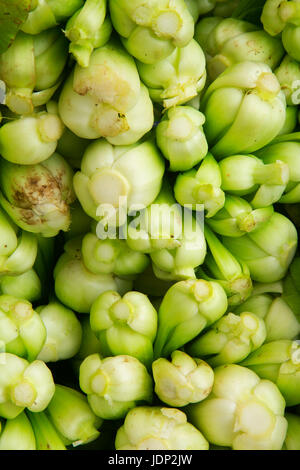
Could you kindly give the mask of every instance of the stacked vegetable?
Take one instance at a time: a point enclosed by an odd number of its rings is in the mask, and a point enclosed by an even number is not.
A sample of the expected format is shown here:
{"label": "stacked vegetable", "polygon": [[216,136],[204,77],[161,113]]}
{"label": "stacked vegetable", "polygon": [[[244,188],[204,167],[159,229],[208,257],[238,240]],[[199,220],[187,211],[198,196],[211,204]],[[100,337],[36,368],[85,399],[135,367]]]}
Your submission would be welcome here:
{"label": "stacked vegetable", "polygon": [[300,221],[300,131],[299,124],[300,56],[299,41],[300,9],[298,0],[148,0],[15,0],[0,2],[0,155],[0,450],[67,450],[79,446],[84,449],[149,450],[289,450],[300,449],[300,259],[298,240]]}

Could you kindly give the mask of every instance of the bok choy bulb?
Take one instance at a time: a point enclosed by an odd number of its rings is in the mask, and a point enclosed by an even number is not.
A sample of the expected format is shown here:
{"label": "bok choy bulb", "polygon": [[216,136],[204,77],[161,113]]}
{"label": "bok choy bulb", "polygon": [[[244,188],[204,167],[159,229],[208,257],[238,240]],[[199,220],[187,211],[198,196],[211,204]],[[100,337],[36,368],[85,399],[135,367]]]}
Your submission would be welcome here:
{"label": "bok choy bulb", "polygon": [[270,34],[274,36],[281,34],[282,42],[288,54],[296,60],[299,61],[300,57],[299,38],[300,30],[299,26],[300,12],[298,1],[274,0],[267,0],[262,11],[261,21],[266,31]]}
{"label": "bok choy bulb", "polygon": [[156,139],[158,146],[167,160],[170,162],[169,170],[174,172],[190,170],[207,155],[208,147],[202,126],[205,121],[205,116],[200,112],[189,106],[175,106],[168,110],[156,128]]}
{"label": "bok choy bulb", "polygon": [[172,352],[170,361],[164,358],[160,358],[153,362],[152,368],[155,385],[155,392],[161,401],[171,406],[181,407],[204,400],[210,393],[213,385],[214,375],[212,368],[206,363],[203,360],[191,357],[183,351],[179,350]]}
{"label": "bok choy bulb", "polygon": [[261,380],[259,376],[247,368],[234,364],[217,367],[214,371],[215,377],[212,393],[207,399],[197,404],[190,405],[187,413],[189,419],[203,434],[211,444],[232,448],[234,450],[281,450],[287,431],[287,422],[284,417],[285,407],[285,401],[277,386],[268,380]]}
{"label": "bok choy bulb", "polygon": [[15,164],[29,165],[39,163],[49,158],[56,150],[58,141],[61,137],[64,130],[64,126],[60,118],[55,112],[45,110],[29,115],[22,116],[18,119],[13,120],[6,123],[0,128],[0,152],[3,158]]}
{"label": "bok choy bulb", "polygon": [[22,165],[14,164],[2,159],[0,163],[1,170],[0,183],[1,190],[0,201],[2,207],[19,227],[29,232],[40,234],[46,237],[52,237],[58,234],[60,230],[67,231],[71,222],[69,205],[75,200],[75,195],[73,189],[73,171],[66,161],[58,154],[54,153],[51,157],[38,164],[32,165]]}
{"label": "bok choy bulb", "polygon": [[33,429],[29,420],[27,417],[25,412],[23,412],[13,419],[7,420],[0,434],[0,450],[12,451],[17,450],[37,450],[35,435]]}
{"label": "bok choy bulb", "polygon": [[131,249],[126,242],[126,240],[118,239],[99,239],[96,234],[90,232],[84,235],[82,242],[82,255],[83,261],[88,270],[96,274],[105,273],[113,273],[122,277],[133,276],[135,277],[144,271],[150,262],[149,257],[145,254]]}
{"label": "bok choy bulb", "polygon": [[122,355],[115,356],[102,359],[99,354],[94,354],[84,359],[80,366],[79,377],[80,386],[83,392],[87,394],[88,401],[95,414],[103,419],[109,419],[111,420],[124,418],[127,412],[138,404],[144,402],[151,403],[152,397],[152,379],[144,365],[132,356]]}
{"label": "bok choy bulb", "polygon": [[220,169],[218,164],[211,153],[208,153],[204,158],[197,169],[193,169],[179,174],[176,179],[174,187],[174,193],[176,201],[183,206],[190,205],[193,210],[200,212],[205,211],[205,215],[207,219],[212,217],[224,206],[225,200],[225,195],[221,187],[222,181]]}
{"label": "bok choy bulb", "polygon": [[68,41],[59,29],[49,29],[35,36],[19,31],[11,46],[7,51],[0,55],[0,78],[5,83],[6,87],[5,103],[8,108],[15,113],[22,115],[32,113],[35,107],[46,104],[51,98],[61,83],[64,70],[68,57]]}
{"label": "bok choy bulb", "polygon": [[30,362],[36,359],[44,346],[47,334],[45,326],[39,314],[33,308],[32,304],[25,300],[8,295],[0,295],[0,317],[1,325],[0,338],[1,342],[4,347],[6,352],[26,358]]}
{"label": "bok choy bulb", "polygon": [[276,137],[284,125],[286,117],[286,101],[285,96],[276,77],[268,65],[257,62],[243,61],[230,66],[210,84],[203,97],[200,110],[205,114],[206,118],[204,129],[212,154],[219,159],[231,155],[254,152],[270,142]]}
{"label": "bok choy bulb", "polygon": [[264,344],[258,349],[248,356],[241,364],[255,372],[262,378],[273,381],[277,386],[281,392],[288,407],[300,404],[300,347],[297,341],[285,340],[279,340]]}
{"label": "bok choy bulb", "polygon": [[115,144],[122,145],[132,144],[136,142],[151,130],[154,121],[153,106],[147,89],[140,81],[136,65],[133,59],[115,38],[103,46],[95,49],[91,55],[88,67],[82,67],[77,64],[65,82],[59,98],[59,114],[65,125],[79,137],[87,139],[96,139],[104,136]]}
{"label": "bok choy bulb", "polygon": [[2,276],[17,276],[25,273],[33,267],[36,261],[38,250],[38,241],[36,235],[23,230],[16,226],[3,210],[0,210],[0,260],[0,272],[2,280]]}
{"label": "bok choy bulb", "polygon": [[254,231],[265,223],[270,219],[274,212],[273,206],[269,206],[262,208],[254,209],[248,201],[240,197],[227,194],[225,200],[224,207],[213,217],[206,220],[208,226],[216,233],[231,237],[239,237],[247,233]]}
{"label": "bok choy bulb", "polygon": [[0,416],[9,419],[13,419],[19,415],[25,408],[33,412],[40,412],[46,409],[51,401],[55,390],[55,386],[52,374],[50,370],[43,361],[37,360],[30,363],[26,360],[10,353],[1,352],[0,355],[0,389],[1,393],[0,406]]}
{"label": "bok choy bulb", "polygon": [[188,353],[195,357],[202,357],[212,367],[240,362],[263,344],[266,338],[266,327],[264,321],[253,313],[244,311],[239,316],[232,313],[225,315],[191,343],[187,348]]}
{"label": "bok choy bulb", "polygon": [[[81,252],[81,238],[79,237],[68,241],[65,245],[65,251],[59,258],[54,269],[53,273],[55,284],[55,292],[57,297],[60,302],[73,311],[80,313],[89,313],[93,303],[101,293],[112,290],[116,290],[122,295],[131,289],[132,285],[132,281],[118,278],[117,275],[104,273],[98,274],[93,273],[87,269],[83,262]],[[76,289],[74,291],[74,285],[76,285]]]}
{"label": "bok choy bulb", "polygon": [[86,68],[89,64],[90,57],[94,49],[101,47],[107,43],[112,31],[112,27],[110,19],[106,16],[107,4],[107,0],[87,0],[82,7],[77,10],[68,21],[64,32],[66,36],[70,41],[69,52],[72,53],[79,65]]}
{"label": "bok choy bulb", "polygon": [[82,158],[81,171],[76,173],[74,177],[74,186],[75,192],[85,212],[94,219],[101,222],[103,226],[110,225],[121,225],[125,223],[128,211],[134,211],[151,204],[157,196],[161,188],[164,171],[164,161],[154,143],[150,140],[139,142],[134,145],[115,147],[103,139],[91,143]]}
{"label": "bok choy bulb", "polygon": [[279,201],[284,192],[289,181],[289,168],[287,163],[277,158],[268,164],[264,164],[263,160],[253,155],[233,155],[225,158],[220,161],[219,165],[222,177],[222,189],[227,193],[238,196],[246,196],[254,209],[261,208],[265,208]]}
{"label": "bok choy bulb", "polygon": [[174,351],[180,348],[200,334],[202,330],[219,319],[226,312],[228,305],[226,293],[222,287],[216,282],[211,282],[200,279],[196,280],[190,279],[174,283],[164,296],[158,312],[158,330],[154,347],[154,358],[166,357]]}
{"label": "bok choy bulb", "polygon": [[236,63],[244,61],[248,61],[264,63],[273,69],[278,65],[284,54],[284,49],[279,38],[274,38],[257,26],[245,21],[234,18],[219,18],[214,27],[210,28],[208,35],[204,35],[202,31],[207,30],[208,25],[212,25],[215,17],[206,17],[199,22],[196,28],[196,38],[203,49],[207,56],[207,67],[209,76],[211,80],[215,80],[226,68]]}
{"label": "bok choy bulb", "polygon": [[[257,293],[257,289],[261,288],[261,284],[255,284],[253,295],[235,309],[234,312],[239,314],[245,311],[254,313],[264,321],[266,328],[266,342],[269,342],[284,339],[292,340],[297,338],[300,332],[300,320],[297,308],[295,308],[286,301],[283,291],[282,283],[280,283],[280,292],[272,293],[272,283],[270,288],[268,288],[268,283],[261,293]],[[298,296],[298,301],[299,303],[300,296]]]}
{"label": "bok choy bulb", "polygon": [[74,312],[56,301],[52,301],[47,305],[40,306],[36,309],[46,329],[46,340],[37,358],[45,362],[54,362],[71,358],[77,353],[80,347],[82,336],[82,328],[80,323]]}
{"label": "bok choy bulb", "polygon": [[175,408],[139,406],[129,411],[125,419],[124,423],[117,431],[115,442],[115,448],[118,450],[129,450],[133,451],[140,450],[208,450],[209,444],[202,434],[188,421],[185,413]]}
{"label": "bok choy bulb", "polygon": [[258,151],[256,154],[267,166],[276,164],[279,160],[288,166],[289,175],[289,179],[285,189],[281,197],[278,202],[286,204],[295,204],[300,202],[300,166],[299,162],[300,154],[300,133],[296,132],[289,134],[280,136],[273,142],[264,148]]}
{"label": "bok choy bulb", "polygon": [[204,53],[199,45],[193,38],[186,47],[180,48],[176,48],[172,54],[154,64],[145,64],[141,62],[137,62],[137,64],[141,79],[148,88],[151,99],[156,103],[162,104],[165,109],[178,105],[186,103],[198,95],[204,88],[206,80],[206,65]]}
{"label": "bok choy bulb", "polygon": [[136,358],[143,363],[149,366],[153,359],[153,344],[157,330],[157,313],[147,296],[139,292],[132,291],[127,293],[122,297],[116,291],[109,291],[102,294],[96,299],[91,308],[90,315],[90,322],[91,328],[99,340],[101,351],[104,356],[117,355],[128,355]]}
{"label": "bok choy bulb", "polygon": [[134,57],[140,61],[149,64],[153,64],[170,55],[176,47],[184,47],[192,40],[194,33],[194,20],[187,7],[184,0],[153,0],[149,5],[142,0],[137,0],[130,2],[123,0],[109,0],[109,5],[111,18],[114,28],[123,39],[123,43],[129,53]]}
{"label": "bok choy bulb", "polygon": [[33,2],[27,19],[21,27],[22,31],[34,35],[39,33],[52,27],[64,22],[69,17],[74,14],[76,10],[80,8],[83,4],[83,0],[69,0],[62,2],[59,0],[34,0]]}
{"label": "bok choy bulb", "polygon": [[256,230],[239,238],[223,237],[222,240],[224,244],[234,255],[248,266],[253,280],[258,282],[269,283],[278,281],[284,278],[287,272],[296,252],[298,238],[296,229],[293,223],[286,217],[279,213],[275,212],[269,220]]}
{"label": "bok choy bulb", "polygon": [[46,415],[59,435],[67,445],[71,445],[75,447],[94,441],[98,437],[100,433],[99,429],[102,424],[102,420],[94,414],[84,394],[79,391],[67,386],[56,384],[53,397],[46,410]]}

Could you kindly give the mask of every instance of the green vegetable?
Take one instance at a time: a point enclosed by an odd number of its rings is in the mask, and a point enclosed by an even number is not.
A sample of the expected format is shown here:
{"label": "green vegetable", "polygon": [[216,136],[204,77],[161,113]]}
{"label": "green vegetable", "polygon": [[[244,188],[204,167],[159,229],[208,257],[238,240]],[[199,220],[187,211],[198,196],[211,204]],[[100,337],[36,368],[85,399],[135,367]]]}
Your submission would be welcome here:
{"label": "green vegetable", "polygon": [[[284,47],[286,51],[291,57],[297,61],[299,61],[300,59],[299,37],[300,33],[300,29],[298,25],[290,24],[288,24],[284,29],[282,33],[282,42]],[[299,14],[298,12],[298,16],[299,18]],[[299,24],[299,20],[298,18],[298,22]]]}
{"label": "green vegetable", "polygon": [[186,414],[176,408],[151,407],[140,406],[135,408],[128,413],[122,426],[118,429],[115,440],[115,450],[208,450],[209,444],[200,432],[190,423],[187,420]]}
{"label": "green vegetable", "polygon": [[154,358],[166,357],[174,351],[180,348],[200,334],[202,330],[216,321],[226,312],[228,304],[226,294],[223,288],[216,282],[210,282],[203,280],[190,280],[180,281],[170,287],[163,299],[158,312],[158,330],[154,347]]}
{"label": "green vegetable", "polygon": [[300,404],[300,347],[297,341],[285,340],[279,340],[267,343],[263,345],[244,360],[241,364],[252,370],[262,378],[270,380],[275,383],[285,399],[287,407]]}
{"label": "green vegetable", "polygon": [[71,219],[71,223],[68,231],[64,233],[64,239],[67,241],[84,235],[91,230],[92,223],[92,219],[85,213],[77,199],[70,207]]}
{"label": "green vegetable", "polygon": [[24,32],[35,35],[56,25],[64,22],[69,17],[79,8],[83,5],[83,0],[64,0],[62,3],[61,0],[33,0],[31,10],[26,21],[21,28]]}
{"label": "green vegetable", "polygon": [[262,160],[252,155],[235,155],[222,159],[219,164],[222,178],[222,190],[231,194],[241,196],[247,196],[250,200],[251,204],[255,209],[268,207],[279,200],[284,192],[289,180],[289,168],[287,163],[277,158],[268,164],[264,164]]}
{"label": "green vegetable", "polygon": [[[134,107],[138,99],[140,90],[140,82],[134,59],[123,49],[121,44],[115,40],[111,40],[108,44],[96,50],[92,53],[89,66],[86,68],[81,67],[77,64],[74,71],[74,78],[73,83],[74,91],[82,95],[87,94],[96,99],[99,104],[108,105],[107,112],[113,112],[108,108],[112,108],[121,113],[124,113]],[[100,111],[105,111],[105,108]]]}
{"label": "green vegetable", "polygon": [[288,428],[286,438],[284,443],[283,450],[300,450],[300,416],[297,415],[292,413],[286,413],[285,416],[288,422]]}
{"label": "green vegetable", "polygon": [[233,17],[241,19],[245,19],[261,26],[260,18],[265,1],[266,0],[238,0],[232,15]]}
{"label": "green vegetable", "polygon": [[16,297],[17,295],[21,298],[30,302],[34,302],[40,299],[42,295],[42,286],[41,281],[34,269],[30,269],[22,274],[14,276],[1,276],[0,281],[0,293]]}
{"label": "green vegetable", "polygon": [[272,143],[266,147],[258,151],[256,154],[266,165],[276,164],[279,160],[288,165],[289,173],[289,181],[279,201],[281,203],[294,204],[300,202],[300,167],[299,163],[300,147],[300,133],[296,132],[294,133],[280,136]]}
{"label": "green vegetable", "polygon": [[[207,69],[211,80],[215,80],[222,72],[232,65],[239,62],[246,61],[264,63],[272,69],[278,66],[284,54],[284,49],[280,40],[272,37],[263,30],[253,24],[234,18],[216,18],[214,27],[212,27],[214,19],[210,17],[206,17],[199,22],[196,28],[195,36],[207,56]],[[209,29],[209,34],[203,34]]]}
{"label": "green vegetable", "polygon": [[247,264],[251,275],[252,280],[265,283],[281,280],[285,276],[296,251],[298,238],[296,229],[291,221],[280,213],[275,212],[269,220],[256,230],[239,238],[223,237],[222,241],[227,248],[242,262]]}
{"label": "green vegetable", "polygon": [[238,196],[233,196],[227,193],[224,206],[214,217],[207,219],[207,224],[214,232],[224,236],[235,237],[239,237],[247,233],[254,231],[264,224],[269,221],[274,212],[273,206],[269,206],[257,209],[253,209],[250,203],[249,203],[244,199]]}
{"label": "green vegetable", "polygon": [[300,0],[0,0],[0,450],[69,450],[78,446],[85,450],[179,450],[291,450],[300,448],[300,342],[300,254],[299,250],[300,206]]}
{"label": "green vegetable", "polygon": [[27,412],[27,415],[30,421],[35,436],[36,442],[36,446],[37,450],[67,450],[64,444],[56,430],[44,411],[44,412],[35,413]]}
{"label": "green vegetable", "polygon": [[196,357],[200,357],[204,359],[213,367],[240,362],[252,352],[259,348],[264,342],[266,338],[266,327],[264,321],[256,315],[247,311],[243,311],[239,316],[232,313],[227,314],[215,323],[198,338],[195,339],[187,348],[188,353]]}
{"label": "green vegetable", "polygon": [[84,263],[88,270],[95,274],[108,273],[108,274],[113,273],[121,277],[136,276],[145,270],[149,263],[149,259],[145,254],[132,250],[127,244],[125,240],[119,239],[108,239],[101,240],[93,233],[88,233],[83,237],[82,244],[82,258]]}
{"label": "green vegetable", "polygon": [[[264,28],[270,34],[274,36],[282,32],[285,27],[285,24],[288,19],[289,15],[287,14],[289,10],[292,11],[294,6],[296,2],[287,2],[282,2],[282,0],[267,0],[264,6],[261,18]],[[288,7],[287,3],[289,3]],[[284,3],[284,5],[281,4]]]}
{"label": "green vegetable", "polygon": [[94,414],[90,407],[84,394],[72,388],[58,384],[55,384],[55,392],[52,399],[47,408],[46,413],[47,416],[67,445],[77,446],[91,442],[99,436],[99,429],[102,424],[102,420]]}
{"label": "green vegetable", "polygon": [[58,140],[56,149],[59,154],[63,156],[66,161],[70,164],[73,169],[80,169],[82,157],[87,147],[90,143],[90,140],[80,138],[67,128],[64,128],[64,131],[60,139]]}
{"label": "green vegetable", "polygon": [[293,311],[294,311],[299,319],[300,294],[299,274],[300,266],[300,258],[298,253],[290,265],[288,272],[283,281],[283,294],[282,296],[284,300]]}
{"label": "green vegetable", "polygon": [[231,15],[239,2],[239,0],[184,0],[193,17],[195,22],[197,21],[199,17],[213,11],[215,16],[222,16],[226,17]]}
{"label": "green vegetable", "polygon": [[82,330],[81,325],[75,314],[72,310],[68,309],[58,302],[53,301],[46,305],[40,306],[36,309],[46,329],[46,340],[37,358],[45,362],[54,362],[71,358],[77,353],[80,347],[82,336]]}
{"label": "green vegetable", "polygon": [[205,229],[205,236],[209,249],[208,255],[206,256],[204,264],[197,269],[197,275],[209,281],[218,282],[224,289],[227,295],[229,305],[232,306],[238,305],[245,300],[251,295],[252,287],[252,282],[247,264],[239,259],[232,250],[226,248],[218,237],[206,226]]}
{"label": "green vegetable", "polygon": [[[59,109],[60,117],[68,128],[77,136],[84,139],[97,139],[104,136],[109,142],[115,145],[127,145],[134,144],[146,134],[152,128],[154,119],[153,112],[153,105],[150,99],[148,89],[141,83],[140,85],[138,98],[134,107],[124,113],[112,108],[110,104],[100,102],[88,94],[78,94],[73,88],[73,74],[65,81],[59,100]],[[119,85],[121,81],[119,77],[115,77],[114,82]],[[112,81],[107,79],[107,82],[110,87]]]}
{"label": "green vegetable", "polygon": [[208,13],[212,10],[213,10],[216,4],[216,0],[185,0],[185,2],[190,12],[193,17],[195,23],[198,20],[199,16]]}
{"label": "green vegetable", "polygon": [[53,380],[52,374],[50,370],[43,361],[37,360],[30,363],[28,361],[13,354],[2,352],[0,355],[0,389],[1,393],[0,406],[0,416],[9,419],[13,419],[19,415],[26,408],[33,412],[39,412],[45,410],[51,401],[54,393],[55,387]]}
{"label": "green vegetable", "polygon": [[231,16],[239,2],[239,0],[184,0],[189,10],[193,17],[196,23],[200,15],[201,16],[211,12],[216,16],[228,17]]}
{"label": "green vegetable", "polygon": [[235,309],[235,313],[239,314],[245,311],[253,313],[264,321],[266,328],[266,342],[269,342],[284,339],[296,339],[300,333],[300,323],[297,310],[290,308],[283,295],[274,294],[268,293],[268,288],[266,293],[256,294],[254,289],[253,295]]}
{"label": "green vegetable", "polygon": [[147,296],[139,292],[127,292],[122,298],[118,292],[112,291],[108,291],[103,293],[96,299],[91,308],[90,315],[90,322],[91,328],[99,340],[101,353],[105,356],[118,355],[128,355],[136,358],[147,366],[151,365],[153,358],[153,344],[157,330],[157,313]]}
{"label": "green vegetable", "polygon": [[[292,133],[296,130],[298,122],[298,110],[297,106],[287,106],[286,111],[286,117],[285,122],[283,126],[278,135],[279,136]],[[297,100],[294,101],[297,103]]]}
{"label": "green vegetable", "polygon": [[287,431],[287,421],[284,417],[285,402],[277,386],[268,380],[261,380],[257,374],[247,368],[235,364],[217,367],[214,371],[215,377],[212,392],[207,399],[197,404],[190,405],[188,411],[188,418],[203,434],[210,443],[220,446],[229,447],[235,450],[281,450]]}
{"label": "green vegetable", "polygon": [[184,171],[192,169],[196,165],[207,155],[208,147],[202,126],[205,121],[205,116],[200,112],[189,106],[175,106],[168,110],[156,128],[156,138],[157,144],[165,157],[170,162],[169,171]]}
{"label": "green vegetable", "polygon": [[190,403],[196,403],[202,401],[209,395],[213,385],[214,375],[212,368],[206,363],[200,359],[194,359],[184,352],[178,350],[171,353],[171,362],[164,358],[160,358],[153,362],[152,366],[153,376],[155,384],[155,392],[159,399],[170,406],[181,407],[188,405]]}
{"label": "green vegetable", "polygon": [[0,27],[1,31],[0,46],[0,54],[6,51],[10,46],[14,40],[17,33],[22,24],[26,21],[28,14],[35,2],[35,0],[7,0],[1,2],[0,9]]}
{"label": "green vegetable", "polygon": [[154,274],[160,279],[167,280],[179,280],[195,277],[194,268],[203,263],[206,253],[206,245],[204,235],[200,223],[192,216],[190,211],[184,209],[177,204],[173,197],[171,189],[166,182],[155,201],[129,223],[127,233],[127,243],[131,249],[139,251],[143,253],[149,253],[152,261]]}
{"label": "green vegetable", "polygon": [[126,241],[129,247],[133,250],[149,254],[166,249],[173,250],[180,246],[183,233],[183,215],[180,207],[176,202],[172,193],[172,189],[167,180],[164,180],[160,191],[153,203],[142,209],[132,219],[128,225]]}
{"label": "green vegetable", "polygon": [[59,98],[59,110],[60,116],[64,123],[73,133],[82,138],[89,139],[96,139],[105,136],[112,144],[127,145],[135,143],[151,129],[154,121],[153,106],[146,88],[141,82],[134,59],[129,55],[118,41],[114,39],[109,41],[106,45],[94,50],[91,55],[88,67],[82,67],[77,64],[65,82]]}
{"label": "green vegetable", "polygon": [[[205,54],[206,59],[208,60],[212,57],[209,54],[210,47],[208,39],[211,37],[211,34],[217,26],[221,23],[222,19],[221,17],[208,15],[204,18],[200,20],[198,24],[196,24],[194,38],[199,44],[203,50]],[[245,29],[246,31],[248,26],[251,30],[251,26],[246,23],[232,23],[237,25],[242,26],[242,30]]]}
{"label": "green vegetable", "polygon": [[89,404],[96,415],[104,419],[114,420],[124,418],[127,412],[141,402],[146,402],[150,403],[152,399],[152,379],[144,365],[132,356],[122,355],[101,359],[100,354],[95,354],[88,357],[81,363],[79,373],[79,381],[82,391],[87,394]]}
{"label": "green vegetable", "polygon": [[199,44],[193,39],[185,47],[177,48],[167,57],[153,64],[146,64],[141,62],[137,62],[138,69],[142,80],[148,88],[151,99],[156,103],[160,103],[167,109],[177,105],[183,104],[188,102],[199,94],[203,90],[206,81],[205,56]]}
{"label": "green vegetable", "polygon": [[19,227],[29,232],[40,234],[46,237],[52,237],[58,234],[60,230],[67,231],[71,222],[69,204],[73,202],[75,198],[72,181],[73,175],[73,171],[66,161],[58,154],[54,153],[51,157],[39,164],[33,165],[20,165],[14,164],[2,159],[0,162],[1,173],[0,180],[1,191],[0,196],[0,203],[2,207]]}
{"label": "green vegetable", "polygon": [[14,224],[2,210],[0,210],[1,237],[0,238],[0,268],[1,276],[6,275],[19,275],[24,273],[33,267],[37,256],[38,248],[37,239],[35,235],[24,231],[15,226]]}
{"label": "green vegetable", "polygon": [[26,358],[30,362],[37,358],[44,345],[46,338],[46,329],[42,320],[38,314],[33,308],[30,302],[19,298],[8,295],[0,295],[0,318],[1,326],[0,339],[5,348],[6,352]]}
{"label": "green vegetable", "polygon": [[299,21],[300,15],[298,1],[274,0],[267,0],[262,11],[261,21],[265,30],[274,36],[282,33],[282,43],[289,55],[298,61],[300,57],[299,40],[298,40],[300,31],[299,26]]}
{"label": "green vegetable", "polygon": [[279,66],[275,71],[275,74],[286,97],[287,105],[290,106],[297,106],[299,98],[300,76],[300,66],[298,62],[293,59],[287,54],[283,59]]}
{"label": "green vegetable", "polygon": [[164,171],[164,161],[153,142],[149,140],[129,146],[114,147],[103,139],[91,143],[84,154],[81,166],[81,171],[75,174],[73,183],[76,194],[83,208],[88,215],[101,223],[104,229],[107,225],[115,226],[125,224],[127,217],[127,213],[150,205],[156,198],[161,188]]}
{"label": "green vegetable", "polygon": [[57,114],[51,112],[43,111],[28,116],[24,116],[4,124],[0,129],[0,151],[2,156],[7,160],[16,164],[30,165],[39,163],[49,158],[56,151],[57,143],[63,132],[63,124]]}
{"label": "green vegetable", "polygon": [[164,248],[150,253],[154,272],[157,278],[168,281],[169,280],[174,281],[179,280],[192,279],[196,277],[195,269],[204,262],[206,255],[206,243],[202,227],[198,220],[192,216],[190,212],[186,211],[183,215],[182,233],[178,240],[179,244],[178,246],[172,249]]}
{"label": "green vegetable", "polygon": [[228,67],[208,88],[204,95],[200,108],[207,118],[203,127],[212,153],[215,157],[220,158],[241,153],[249,153],[254,152],[274,139],[284,125],[286,116],[286,103],[285,96],[276,77],[268,65],[261,63],[243,61]]}
{"label": "green vegetable", "polygon": [[68,20],[64,33],[71,43],[68,51],[73,54],[78,64],[83,67],[88,67],[91,55],[94,49],[101,47],[107,43],[110,37],[112,30],[112,26],[108,16],[106,19],[106,0],[87,0],[81,8],[77,10],[73,16]]}
{"label": "green vegetable", "polygon": [[5,103],[12,112],[19,114],[32,114],[35,106],[40,106],[47,103],[61,83],[65,66],[68,58],[68,41],[59,29],[56,28],[47,30],[36,36],[33,36],[20,31],[7,51],[0,55],[0,79],[4,81],[6,85],[6,90]]}
{"label": "green vegetable", "polygon": [[95,353],[100,353],[101,349],[101,345],[97,337],[91,328],[90,323],[90,317],[88,316],[82,317],[81,315],[80,320],[81,328],[82,332],[82,336],[80,346],[78,351],[75,355],[71,360],[71,365],[78,377],[79,372],[79,368],[81,363],[86,357]]}
{"label": "green vegetable", "polygon": [[122,295],[132,288],[132,281],[120,279],[114,275],[110,274],[95,274],[89,271],[85,266],[81,257],[81,240],[71,239],[65,246],[65,251],[58,260],[53,272],[55,283],[55,292],[58,299],[67,307],[76,312],[83,313],[89,313],[93,303],[99,295],[103,292],[111,290],[117,290]]}
{"label": "green vegetable", "polygon": [[204,158],[198,168],[179,174],[176,179],[174,186],[174,192],[175,198],[180,205],[185,206],[190,205],[192,209],[198,212],[202,212],[204,210],[207,219],[214,216],[224,205],[225,201],[225,195],[221,188],[222,180],[219,166],[211,153],[208,153]]}
{"label": "green vegetable", "polygon": [[168,0],[155,0],[148,4],[141,0],[137,0],[129,2],[125,0],[109,0],[109,5],[111,18],[114,28],[123,39],[123,43],[129,53],[134,57],[142,62],[149,64],[153,64],[165,58],[171,54],[176,47],[184,47],[192,40],[194,32],[194,23],[193,18],[183,0],[175,0],[171,2]]}
{"label": "green vegetable", "polygon": [[23,412],[13,419],[7,420],[3,429],[0,433],[0,450],[12,451],[17,450],[37,450],[35,435],[29,420],[24,412]]}

